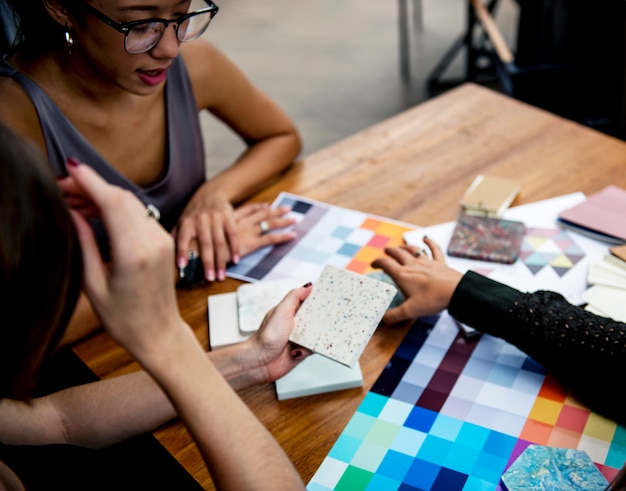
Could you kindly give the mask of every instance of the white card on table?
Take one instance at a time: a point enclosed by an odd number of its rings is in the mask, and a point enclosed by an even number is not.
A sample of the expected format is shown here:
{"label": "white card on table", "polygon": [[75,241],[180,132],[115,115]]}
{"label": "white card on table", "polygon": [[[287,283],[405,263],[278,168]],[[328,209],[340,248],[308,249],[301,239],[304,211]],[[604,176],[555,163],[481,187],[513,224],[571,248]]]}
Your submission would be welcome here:
{"label": "white card on table", "polygon": [[327,264],[314,284],[312,291],[302,304],[296,315],[294,329],[290,337],[291,341],[345,365],[351,368],[355,365],[397,291],[395,287],[389,284],[367,276],[333,266]]}

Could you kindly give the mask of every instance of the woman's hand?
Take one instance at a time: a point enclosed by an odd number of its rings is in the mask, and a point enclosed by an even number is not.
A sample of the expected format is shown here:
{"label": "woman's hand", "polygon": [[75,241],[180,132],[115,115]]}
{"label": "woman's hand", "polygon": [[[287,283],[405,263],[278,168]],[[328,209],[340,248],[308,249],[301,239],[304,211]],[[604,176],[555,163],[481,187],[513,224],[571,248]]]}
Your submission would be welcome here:
{"label": "woman's hand", "polygon": [[235,210],[236,224],[237,233],[240,238],[240,248],[242,257],[247,255],[263,247],[274,245],[289,241],[294,239],[296,235],[294,231],[278,231],[295,224],[295,220],[285,216],[291,209],[288,207],[282,207],[272,208],[266,203],[250,203],[243,205]]}
{"label": "woman's hand", "polygon": [[383,320],[385,324],[393,324],[423,316],[436,314],[447,308],[453,293],[462,277],[461,273],[447,266],[445,262],[445,256],[438,244],[426,237],[423,242],[429,247],[433,260],[429,258],[425,251],[413,246],[406,245],[385,249],[387,256],[379,258],[372,262],[372,267],[380,268],[392,278],[405,296],[405,301],[397,307],[388,310],[385,314]]}
{"label": "woman's hand", "polygon": [[130,192],[108,184],[87,165],[80,165],[75,161],[69,161],[68,170],[74,184],[92,202],[109,235],[112,260],[106,263],[102,260],[91,228],[82,215],[72,209],[72,214],[77,228],[85,263],[85,289],[99,317],[111,335],[141,362],[144,354],[154,353],[171,340],[172,334],[176,335],[184,324],[178,311],[172,264],[174,257],[174,245],[171,235],[155,220],[148,215],[145,206]]}
{"label": "woman's hand", "polygon": [[304,359],[311,354],[309,350],[290,342],[289,338],[294,326],[294,319],[297,311],[302,303],[312,290],[311,283],[290,291],[281,302],[267,313],[260,327],[245,343],[250,354],[249,362],[254,362],[260,372],[256,377],[256,383],[267,383],[275,381],[285,375]]}
{"label": "woman's hand", "polygon": [[226,279],[226,269],[228,262],[237,263],[240,258],[262,247],[285,242],[294,238],[294,232],[281,232],[269,234],[268,231],[284,228],[294,223],[293,219],[284,217],[290,210],[286,208],[270,208],[267,204],[261,203],[245,204],[235,210],[229,202],[224,199],[214,195],[211,199],[203,198],[197,193],[184,211],[174,232],[177,243],[177,264],[179,268],[187,265],[187,253],[191,250],[198,252],[203,264],[205,278],[209,281],[222,280]]}
{"label": "woman's hand", "polygon": [[235,210],[230,202],[216,193],[208,193],[201,188],[192,198],[181,216],[173,232],[177,245],[177,254],[176,263],[179,268],[184,268],[187,264],[187,253],[196,247],[202,261],[206,280],[211,281],[226,279],[226,265],[230,259],[236,264],[241,256],[239,240],[236,224]]}
{"label": "woman's hand", "polygon": [[[266,203],[247,203],[234,210],[228,205],[223,206],[225,212],[212,214],[201,213],[197,219],[198,229],[192,229],[192,220],[182,218],[175,235],[178,243],[177,263],[179,267],[187,262],[187,252],[192,250],[199,253],[205,273],[207,281],[224,280],[226,275],[227,262],[237,263],[239,259],[263,247],[279,244],[293,239],[296,233],[292,231],[278,231],[296,223],[294,219],[285,216],[290,211],[289,207],[272,208]],[[232,244],[237,243],[238,252],[235,256]],[[188,224],[184,228],[180,223]],[[231,228],[231,220],[235,221]],[[222,226],[215,225],[222,222]]]}
{"label": "woman's hand", "polygon": [[85,193],[75,180],[69,176],[57,176],[57,183],[61,190],[69,207],[80,214],[86,219],[97,217],[99,216],[99,211],[93,202]]}

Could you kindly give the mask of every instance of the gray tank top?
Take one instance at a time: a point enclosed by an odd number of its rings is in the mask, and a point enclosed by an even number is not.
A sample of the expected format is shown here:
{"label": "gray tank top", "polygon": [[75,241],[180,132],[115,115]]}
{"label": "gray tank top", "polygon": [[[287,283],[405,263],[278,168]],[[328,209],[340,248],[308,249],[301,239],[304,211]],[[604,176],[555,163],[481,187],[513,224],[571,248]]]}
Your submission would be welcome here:
{"label": "gray tank top", "polygon": [[162,179],[149,187],[143,188],[130,181],[116,171],[91,145],[66,117],[60,109],[44,91],[40,86],[10,65],[4,56],[0,62],[0,75],[11,77],[22,86],[31,99],[38,114],[47,150],[49,162],[56,175],[66,175],[65,162],[68,157],[75,157],[91,166],[109,182],[131,191],[143,202],[155,205],[161,211],[161,222],[167,230],[171,230],[176,223],[184,207],[197,189],[205,180],[205,169],[203,143],[195,98],[182,57],[178,56],[171,65],[165,87],[167,127],[167,154],[165,158],[165,170]]}

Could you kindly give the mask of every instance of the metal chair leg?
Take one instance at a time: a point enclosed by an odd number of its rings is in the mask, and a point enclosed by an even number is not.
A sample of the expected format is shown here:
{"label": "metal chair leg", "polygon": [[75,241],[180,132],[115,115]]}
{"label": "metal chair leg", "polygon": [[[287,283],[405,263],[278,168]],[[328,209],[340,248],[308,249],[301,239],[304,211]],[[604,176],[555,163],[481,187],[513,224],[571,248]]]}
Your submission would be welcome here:
{"label": "metal chair leg", "polygon": [[408,84],[411,80],[411,51],[410,47],[412,39],[412,33],[422,29],[423,22],[422,7],[421,0],[398,0],[398,16],[399,38],[400,69],[402,81]]}

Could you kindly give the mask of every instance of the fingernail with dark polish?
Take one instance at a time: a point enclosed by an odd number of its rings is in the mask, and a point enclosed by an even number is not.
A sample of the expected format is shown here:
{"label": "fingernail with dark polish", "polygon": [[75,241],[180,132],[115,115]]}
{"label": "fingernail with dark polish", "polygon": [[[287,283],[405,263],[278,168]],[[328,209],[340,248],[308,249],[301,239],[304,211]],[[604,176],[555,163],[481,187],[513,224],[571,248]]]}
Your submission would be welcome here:
{"label": "fingernail with dark polish", "polygon": [[303,355],[302,351],[299,349],[294,349],[291,353],[291,357],[294,359],[298,359],[302,357]]}
{"label": "fingernail with dark polish", "polygon": [[77,158],[73,157],[69,157],[68,159],[67,157],[66,163],[71,166],[76,167],[80,165],[81,163]]}
{"label": "fingernail with dark polish", "polygon": [[308,282],[302,286],[306,288],[307,287],[308,287],[312,285],[312,282]]}

